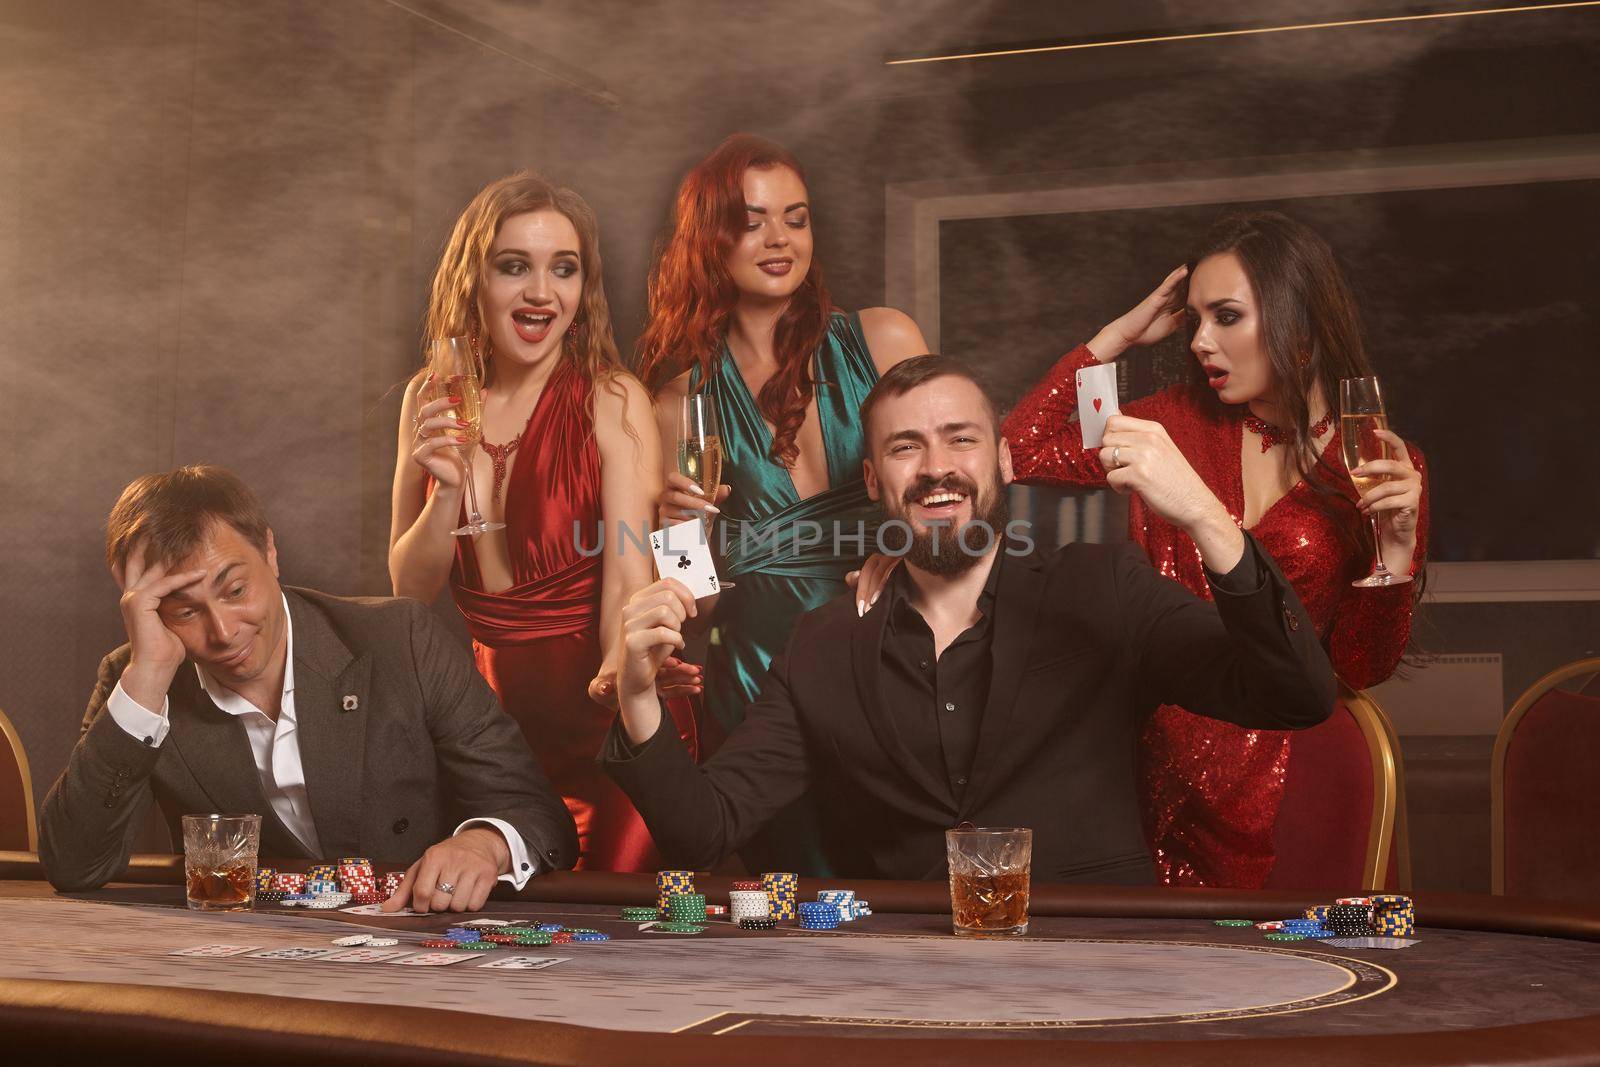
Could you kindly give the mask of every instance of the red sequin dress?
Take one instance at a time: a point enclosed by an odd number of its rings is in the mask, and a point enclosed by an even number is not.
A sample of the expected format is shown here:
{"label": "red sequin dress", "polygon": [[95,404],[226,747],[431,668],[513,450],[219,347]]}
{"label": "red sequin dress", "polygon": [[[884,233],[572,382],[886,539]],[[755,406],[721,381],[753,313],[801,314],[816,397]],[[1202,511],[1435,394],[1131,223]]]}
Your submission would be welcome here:
{"label": "red sequin dress", "polygon": [[[1163,705],[1143,729],[1139,771],[1143,818],[1160,880],[1166,884],[1261,888],[1274,864],[1273,829],[1289,766],[1293,733],[1245,729]],[[1370,571],[1372,560],[1347,549],[1331,516],[1316,505],[1317,491],[1301,481],[1267,510],[1250,530],[1291,582],[1318,630],[1338,676],[1355,689],[1377,684],[1395,671],[1409,639],[1414,585],[1359,590],[1349,583]],[[1060,360],[1003,422],[1018,482],[1089,489],[1107,484],[1097,449],[1083,449],[1079,422],[1069,420],[1076,408],[1075,372],[1099,362],[1081,345]],[[1245,408],[1223,405],[1202,385],[1180,385],[1121,406],[1124,414],[1161,423],[1188,461],[1241,526],[1244,512],[1241,454]],[[1210,596],[1199,551],[1188,535],[1150,511],[1135,494],[1130,499],[1129,536],[1141,544],[1156,568],[1204,598]],[[1408,454],[1425,479],[1413,572],[1425,557],[1428,514],[1425,470],[1421,453],[1408,443]],[[1335,429],[1322,457],[1343,471],[1339,432]],[[1346,478],[1339,480],[1353,506],[1357,494]]]}
{"label": "red sequin dress", "polygon": [[575,818],[581,848],[577,869],[649,871],[660,866],[654,844],[635,807],[594,761],[615,713],[591,701],[586,688],[602,662],[599,629],[604,553],[585,557],[574,538],[576,522],[585,546],[594,548],[602,520],[601,463],[593,433],[588,377],[565,359],[549,379],[522,434],[505,483],[504,531],[482,536],[507,538],[513,578],[512,586],[495,594],[484,590],[471,537],[459,537],[451,581],[454,598],[468,625],[478,668],[522,730],[537,759]]}

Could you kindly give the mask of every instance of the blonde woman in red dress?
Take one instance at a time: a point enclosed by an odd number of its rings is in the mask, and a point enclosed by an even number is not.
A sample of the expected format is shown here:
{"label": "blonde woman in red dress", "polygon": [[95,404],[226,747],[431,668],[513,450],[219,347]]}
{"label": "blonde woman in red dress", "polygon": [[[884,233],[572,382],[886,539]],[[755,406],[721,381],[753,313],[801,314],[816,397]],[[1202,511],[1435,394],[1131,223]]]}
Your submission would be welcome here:
{"label": "blonde woman in red dress", "polygon": [[[1315,622],[1340,678],[1357,689],[1375,684],[1392,674],[1408,644],[1416,582],[1377,588],[1351,587],[1374,566],[1370,515],[1378,515],[1382,558],[1396,574],[1418,574],[1425,560],[1427,518],[1423,458],[1417,448],[1382,430],[1394,458],[1368,463],[1366,472],[1388,480],[1359,497],[1342,462],[1338,408],[1340,379],[1371,375],[1352,294],[1328,244],[1309,227],[1277,213],[1254,213],[1219,221],[1186,266],[1176,269],[1143,302],[1063,357],[1015,407],[1003,424],[1019,483],[1081,488],[1107,488],[1107,464],[1135,465],[1144,435],[1168,436],[1235,517],[1277,561]],[[1259,888],[1266,882],[1274,864],[1273,829],[1293,749],[1290,733],[1243,729],[1165,705],[1144,728],[1140,777],[1146,830],[1162,883]],[[1076,371],[1116,359],[1129,348],[1162,340],[1186,322],[1196,366],[1195,380],[1128,403],[1109,424],[1104,449],[1084,449],[1076,414]],[[1159,570],[1201,596],[1209,595],[1199,554],[1190,538],[1152,513],[1136,495],[1130,499],[1129,531]],[[875,561],[859,593],[870,598],[885,564]]]}
{"label": "blonde woman in red dress", "polygon": [[[449,397],[428,401],[421,371],[406,390],[400,422],[389,562],[394,594],[432,602],[448,583],[471,632],[478,667],[514,719],[576,820],[580,842],[579,868],[642,871],[658,865],[653,843],[635,808],[593,761],[615,712],[596,702],[613,673],[603,665],[620,629],[620,605],[653,577],[650,557],[643,550],[619,551],[623,523],[641,540],[651,526],[661,485],[660,446],[649,395],[622,366],[612,335],[594,214],[578,194],[524,171],[492,182],[462,212],[435,272],[425,328],[427,338],[469,336],[482,371],[482,443],[468,450],[481,513],[506,529],[459,538],[450,532],[464,523],[464,474]],[[603,526],[605,551],[594,554]]]}

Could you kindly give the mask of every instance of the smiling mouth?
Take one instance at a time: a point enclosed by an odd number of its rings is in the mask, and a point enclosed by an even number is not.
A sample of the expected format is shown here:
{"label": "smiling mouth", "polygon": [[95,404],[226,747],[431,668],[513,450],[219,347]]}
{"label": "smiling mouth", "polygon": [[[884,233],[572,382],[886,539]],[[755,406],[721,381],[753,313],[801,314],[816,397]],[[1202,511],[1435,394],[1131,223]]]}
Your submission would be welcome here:
{"label": "smiling mouth", "polygon": [[793,268],[793,260],[785,259],[763,261],[756,264],[758,268],[769,274],[776,275],[785,275]]}
{"label": "smiling mouth", "polygon": [[542,311],[530,309],[520,309],[513,312],[511,317],[515,331],[522,340],[532,343],[538,343],[547,336],[556,317],[555,311]]}
{"label": "smiling mouth", "polygon": [[221,667],[236,667],[243,663],[253,648],[253,641],[245,645],[240,651],[229,657],[216,661],[217,665]]}
{"label": "smiling mouth", "polygon": [[954,490],[942,489],[928,494],[916,500],[916,504],[924,510],[936,513],[944,513],[953,510],[968,499],[966,494]]}

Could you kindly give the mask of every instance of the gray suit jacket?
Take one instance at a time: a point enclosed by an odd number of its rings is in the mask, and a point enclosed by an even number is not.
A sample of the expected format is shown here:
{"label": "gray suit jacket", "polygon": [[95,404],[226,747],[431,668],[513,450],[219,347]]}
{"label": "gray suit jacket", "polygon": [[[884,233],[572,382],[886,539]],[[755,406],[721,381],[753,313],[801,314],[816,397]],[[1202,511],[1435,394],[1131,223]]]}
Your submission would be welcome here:
{"label": "gray suit jacket", "polygon": [[[295,700],[298,742],[313,819],[325,858],[359,854],[381,864],[408,865],[467,818],[494,817],[515,826],[544,870],[572,867],[578,852],[573,818],[539,767],[519,729],[501,707],[465,650],[422,603],[400,598],[340,598],[304,589],[284,588],[294,629]],[[261,784],[242,721],[219,710],[202,689],[191,663],[180,667],[168,692],[170,731],[160,747],[149,747],[123,730],[106,711],[106,702],[131,658],[126,644],[103,659],[78,742],[66,769],[48,792],[40,816],[40,856],[50,881],[64,892],[94,888],[118,877],[126,867],[131,845],[152,796],[181,843],[181,815],[198,813],[261,814],[263,856],[306,857],[306,849],[275,815]]]}

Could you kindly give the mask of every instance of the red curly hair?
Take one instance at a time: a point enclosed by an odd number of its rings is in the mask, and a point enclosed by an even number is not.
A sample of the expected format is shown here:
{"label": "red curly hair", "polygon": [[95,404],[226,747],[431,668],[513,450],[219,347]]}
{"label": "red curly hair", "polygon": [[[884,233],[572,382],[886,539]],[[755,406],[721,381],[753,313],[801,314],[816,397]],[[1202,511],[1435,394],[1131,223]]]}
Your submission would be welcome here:
{"label": "red curly hair", "polygon": [[[698,363],[703,384],[714,373],[740,293],[725,262],[743,232],[747,215],[742,183],[747,170],[787,167],[806,180],[800,162],[781,145],[742,132],[731,136],[686,174],[678,191],[671,233],[659,247],[649,282],[649,320],[637,346],[638,374],[653,393]],[[775,428],[769,458],[781,466],[792,467],[798,454],[796,439],[816,387],[810,376],[811,359],[827,333],[832,304],[815,257],[804,280],[789,299],[775,326],[774,347],[778,368],[756,397],[758,410]]]}

